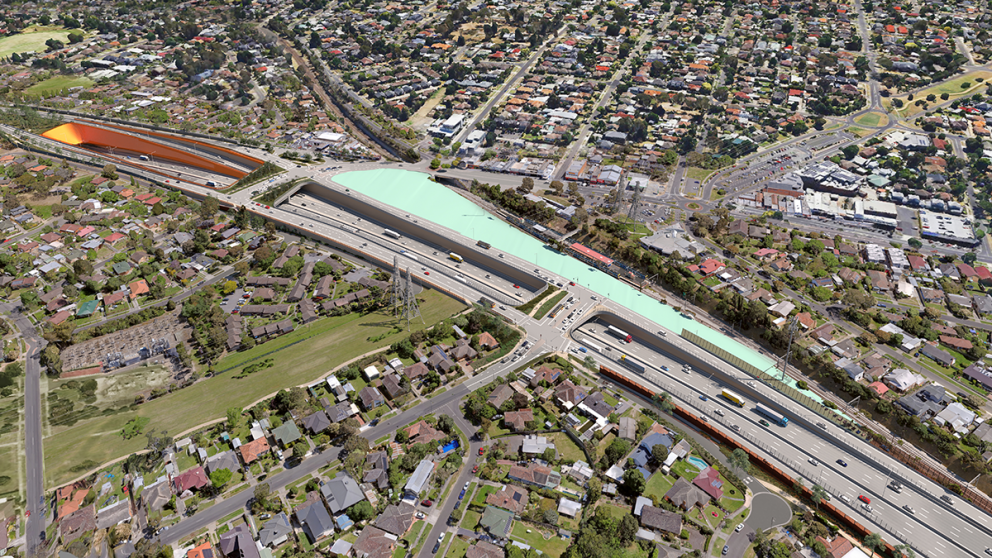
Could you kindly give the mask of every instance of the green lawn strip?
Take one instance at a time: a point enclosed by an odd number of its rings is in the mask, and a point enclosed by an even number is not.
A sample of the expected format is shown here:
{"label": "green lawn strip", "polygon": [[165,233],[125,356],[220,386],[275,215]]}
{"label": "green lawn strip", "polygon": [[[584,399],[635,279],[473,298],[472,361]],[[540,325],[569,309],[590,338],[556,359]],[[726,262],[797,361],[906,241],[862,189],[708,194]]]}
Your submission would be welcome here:
{"label": "green lawn strip", "polygon": [[516,307],[519,311],[528,314],[534,309],[534,307],[547,297],[559,290],[555,287],[547,286],[549,287],[529,301],[520,306]]}
{"label": "green lawn strip", "polygon": [[241,509],[228,515],[218,520],[218,524],[223,524],[243,515],[244,512]]}
{"label": "green lawn strip", "polygon": [[[275,353],[280,366],[253,374],[246,380],[234,379],[235,371],[220,374],[173,393],[137,406],[136,410],[95,417],[58,431],[45,440],[46,471],[49,483],[58,484],[80,474],[69,469],[81,464],[92,463],[94,467],[106,461],[144,449],[148,441],[141,435],[124,441],[120,434],[125,423],[138,415],[152,419],[146,429],[175,434],[223,416],[224,411],[231,407],[246,407],[265,396],[287,387],[308,383],[345,362],[379,347],[386,346],[408,336],[407,331],[392,334],[374,344],[366,339],[391,331],[395,319],[389,315],[374,313],[356,318],[352,315],[328,318],[315,323],[311,332],[323,327],[320,334],[299,343],[291,349]],[[432,324],[463,309],[465,305],[429,289],[422,294],[426,301],[421,306],[426,324]],[[253,356],[259,356],[276,347],[277,340],[221,360],[216,367],[221,370],[235,363],[245,364]],[[87,440],[86,444],[77,443],[81,439]],[[306,332],[307,328],[300,328],[297,332]]]}
{"label": "green lawn strip", "polygon": [[550,539],[546,540],[539,529],[519,521],[515,521],[511,533],[511,537],[521,541],[536,549],[540,549],[542,553],[555,558],[560,557],[567,547],[569,543],[563,540],[554,533]]}
{"label": "green lawn strip", "polygon": [[546,314],[552,310],[556,304],[557,304],[568,295],[568,291],[561,291],[553,296],[553,297],[540,306],[534,316],[535,320],[540,320],[544,318]]}
{"label": "green lawn strip", "polygon": [[[425,540],[429,535],[430,532],[433,527],[433,524],[426,524],[425,528],[422,531],[421,536],[417,538],[416,544],[412,550],[412,556],[418,556],[421,548],[425,542]],[[422,520],[421,523],[425,523]]]}

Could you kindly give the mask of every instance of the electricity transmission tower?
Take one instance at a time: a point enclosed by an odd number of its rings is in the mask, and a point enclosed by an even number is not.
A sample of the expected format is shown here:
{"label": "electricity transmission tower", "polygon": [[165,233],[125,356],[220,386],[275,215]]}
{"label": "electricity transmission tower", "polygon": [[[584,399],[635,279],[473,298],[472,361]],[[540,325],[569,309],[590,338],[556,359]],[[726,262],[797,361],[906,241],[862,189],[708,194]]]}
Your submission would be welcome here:
{"label": "electricity transmission tower", "polygon": [[390,305],[391,306],[394,316],[402,311],[402,307],[404,303],[404,298],[403,291],[404,287],[398,261],[398,256],[394,255],[393,270],[393,280],[391,288]]}
{"label": "electricity transmission tower", "polygon": [[798,330],[799,325],[798,314],[791,322],[789,326],[789,342],[786,354],[785,353],[784,363],[781,380],[784,381],[784,379],[788,366],[794,339],[795,332]]}
{"label": "electricity transmission tower", "polygon": [[420,311],[413,288],[412,275],[408,266],[406,269],[405,287],[403,290],[403,316],[407,321],[408,329],[411,320],[418,317],[425,323]]}

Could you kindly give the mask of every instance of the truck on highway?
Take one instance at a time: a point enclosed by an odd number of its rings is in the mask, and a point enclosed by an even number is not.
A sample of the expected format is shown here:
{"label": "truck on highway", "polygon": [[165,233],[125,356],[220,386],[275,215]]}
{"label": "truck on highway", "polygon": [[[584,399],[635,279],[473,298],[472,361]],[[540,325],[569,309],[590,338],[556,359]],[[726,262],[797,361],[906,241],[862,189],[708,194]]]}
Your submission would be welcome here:
{"label": "truck on highway", "polygon": [[401,238],[401,235],[398,233],[389,229],[384,229],[383,234],[392,238],[397,239]]}
{"label": "truck on highway", "polygon": [[620,360],[623,365],[640,374],[643,374],[645,371],[645,366],[635,361],[626,355],[621,355]]}
{"label": "truck on highway", "polygon": [[758,404],[755,409],[758,413],[763,415],[777,424],[781,426],[787,426],[789,419],[786,417],[762,405]]}
{"label": "truck on highway", "polygon": [[456,253],[452,252],[448,254],[449,258],[455,261],[460,263],[464,261],[462,257]]}
{"label": "truck on highway", "polygon": [[729,390],[724,389],[721,394],[727,399],[740,407],[744,407],[745,405],[744,399],[739,395]]}
{"label": "truck on highway", "polygon": [[415,261],[419,261],[418,257],[416,255],[409,251],[404,250],[400,252],[402,254],[410,259],[414,260]]}
{"label": "truck on highway", "polygon": [[477,245],[485,249],[490,249],[491,245],[487,242],[480,240],[478,242],[477,240]]}
{"label": "truck on highway", "polygon": [[608,333],[628,343],[632,343],[632,336],[624,331],[617,328],[613,326],[609,326],[607,329]]}
{"label": "truck on highway", "polygon": [[601,347],[598,345],[594,343],[586,341],[585,344],[588,348],[596,352],[601,353],[603,352]]}

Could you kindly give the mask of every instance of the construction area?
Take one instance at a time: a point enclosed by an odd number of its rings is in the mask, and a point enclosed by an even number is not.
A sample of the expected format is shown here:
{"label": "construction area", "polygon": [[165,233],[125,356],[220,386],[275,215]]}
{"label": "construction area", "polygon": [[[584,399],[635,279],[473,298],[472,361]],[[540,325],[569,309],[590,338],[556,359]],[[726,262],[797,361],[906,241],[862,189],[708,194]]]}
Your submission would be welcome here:
{"label": "construction area", "polygon": [[174,357],[176,347],[187,340],[191,334],[189,326],[180,320],[178,314],[170,313],[148,322],[71,346],[62,351],[63,368],[66,372],[99,367],[99,373],[128,367],[157,356],[162,355],[169,359]]}

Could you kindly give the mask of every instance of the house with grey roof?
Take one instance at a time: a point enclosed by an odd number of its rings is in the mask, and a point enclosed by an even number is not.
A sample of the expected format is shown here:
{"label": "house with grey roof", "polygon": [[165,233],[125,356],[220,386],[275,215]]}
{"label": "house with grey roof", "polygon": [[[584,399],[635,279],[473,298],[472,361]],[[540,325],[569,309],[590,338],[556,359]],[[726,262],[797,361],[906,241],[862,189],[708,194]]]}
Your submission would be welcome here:
{"label": "house with grey roof", "polygon": [[642,508],[640,519],[641,525],[656,531],[671,533],[676,535],[681,533],[682,525],[682,515],[652,506],[647,505]]}
{"label": "house with grey roof", "polygon": [[293,528],[288,517],[284,512],[280,512],[264,523],[259,531],[258,540],[261,545],[272,548],[280,545],[288,540],[289,535],[293,532]]}
{"label": "house with grey roof", "polygon": [[364,494],[357,483],[351,476],[344,472],[340,472],[335,478],[325,482],[321,490],[322,495],[332,513],[336,514],[365,499]]}
{"label": "house with grey roof", "polygon": [[406,534],[414,522],[415,506],[402,502],[399,504],[387,506],[375,521],[374,525],[379,528],[400,537]]}
{"label": "house with grey roof", "polygon": [[435,470],[436,464],[432,461],[424,459],[418,465],[404,487],[405,497],[408,499],[418,499],[429,486],[429,482]]}
{"label": "house with grey roof", "polygon": [[685,509],[689,509],[695,506],[702,507],[709,503],[710,499],[709,495],[691,483],[680,477],[664,496],[675,506]]}
{"label": "house with grey roof", "polygon": [[103,508],[97,511],[97,529],[104,529],[118,525],[131,519],[130,500],[125,498],[112,505]]}
{"label": "house with grey roof", "polygon": [[297,520],[310,540],[314,542],[334,532],[333,521],[323,503],[318,500],[296,511]]}
{"label": "house with grey roof", "polygon": [[303,427],[307,430],[314,434],[322,432],[330,426],[331,421],[326,412],[321,410],[307,416],[302,419]]}
{"label": "house with grey roof", "polygon": [[260,554],[253,538],[251,532],[246,524],[242,523],[220,536],[219,545],[222,553],[226,556],[233,558],[260,558]]}
{"label": "house with grey roof", "polygon": [[212,457],[208,458],[205,464],[205,468],[209,474],[217,470],[226,469],[233,473],[240,471],[241,468],[239,460],[235,451],[229,450],[217,454]]}
{"label": "house with grey roof", "polygon": [[289,420],[271,431],[272,435],[280,446],[285,447],[302,437],[302,435],[299,429],[293,421]]}

